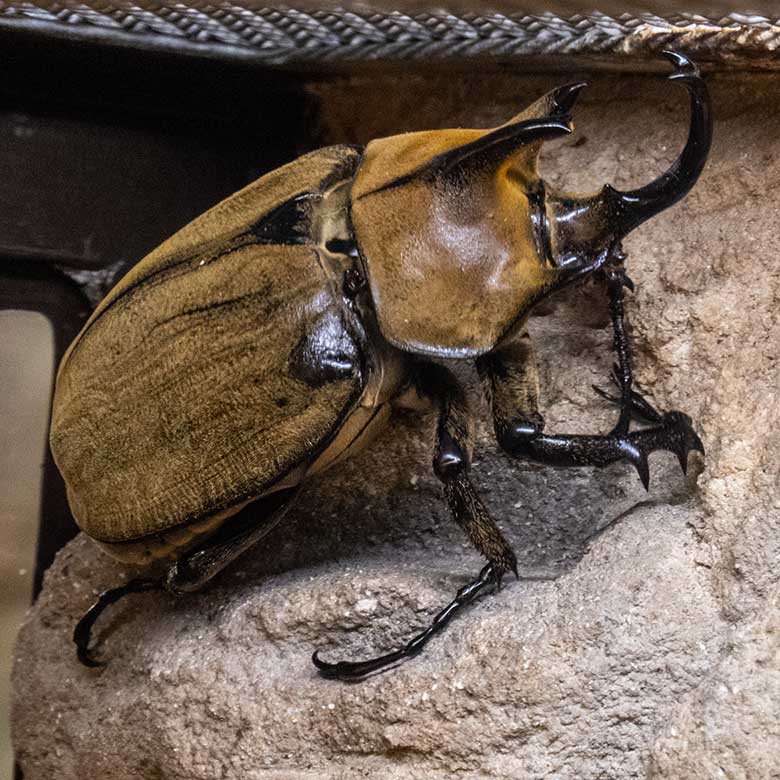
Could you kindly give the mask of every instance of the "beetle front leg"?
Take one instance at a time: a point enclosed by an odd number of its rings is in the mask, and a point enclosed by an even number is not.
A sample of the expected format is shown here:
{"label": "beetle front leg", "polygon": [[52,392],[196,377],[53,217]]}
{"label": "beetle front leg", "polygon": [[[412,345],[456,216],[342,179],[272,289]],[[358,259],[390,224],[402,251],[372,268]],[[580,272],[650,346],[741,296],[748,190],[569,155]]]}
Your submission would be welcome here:
{"label": "beetle front leg", "polygon": [[[503,350],[480,359],[478,367],[492,405],[496,438],[504,450],[514,458],[524,458],[555,466],[592,466],[603,467],[621,460],[627,460],[635,466],[645,489],[649,487],[648,455],[654,451],[665,450],[675,453],[685,471],[689,454],[693,449],[704,454],[702,442],[693,429],[690,417],[679,411],[659,412],[617,374],[615,379],[621,390],[621,399],[609,398],[621,406],[621,419],[609,435],[547,434],[543,432],[544,422],[538,411],[538,382],[536,365],[530,340],[525,336]],[[652,423],[650,427],[631,432],[627,428],[633,419]],[[628,419],[623,429],[623,408]]]}
{"label": "beetle front leg", "polygon": [[413,638],[403,647],[379,657],[359,662],[342,661],[334,663],[323,661],[316,651],[311,659],[324,677],[345,679],[362,677],[419,654],[431,638],[445,627],[456,613],[472,602],[490,586],[499,587],[505,572],[512,571],[517,577],[516,556],[482,503],[468,476],[472,446],[471,437],[472,422],[463,390],[449,371],[439,365],[427,364],[420,368],[418,375],[421,393],[435,400],[439,408],[436,448],[433,463],[434,471],[443,484],[446,499],[455,520],[463,528],[471,542],[489,561],[476,578],[460,589],[453,600],[439,612],[428,627]]}

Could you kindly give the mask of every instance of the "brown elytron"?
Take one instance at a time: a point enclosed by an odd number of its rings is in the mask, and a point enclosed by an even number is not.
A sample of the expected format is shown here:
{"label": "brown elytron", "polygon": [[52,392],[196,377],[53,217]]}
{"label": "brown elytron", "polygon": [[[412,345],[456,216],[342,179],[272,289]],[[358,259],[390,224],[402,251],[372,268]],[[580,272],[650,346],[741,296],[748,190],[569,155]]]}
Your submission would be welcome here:
{"label": "brown elytron", "polygon": [[80,527],[121,559],[137,561],[175,552],[216,527],[228,514],[273,488],[298,465],[312,460],[362,391],[360,342],[345,334],[338,345],[344,350],[342,375],[321,383],[300,380],[289,357],[311,330],[344,318],[339,272],[319,262],[317,248],[308,242],[270,243],[261,232],[275,208],[304,192],[310,202],[355,170],[360,155],[348,148],[334,148],[306,156],[264,178],[262,186],[252,185],[198,218],[138,264],[109,294],[66,354],[58,375],[51,435],[52,450],[68,485],[71,507]]}
{"label": "brown elytron", "polygon": [[[271,173],[202,215],[138,264],[100,305],[64,359],[58,376],[51,436],[52,450],[67,482],[73,512],[81,527],[116,556],[135,563],[168,558],[169,570],[163,579],[140,579],[106,592],[78,624],[74,636],[80,660],[91,666],[90,631],[101,610],[126,594],[163,587],[175,592],[197,589],[279,523],[302,481],[365,446],[395,406],[424,400],[440,410],[433,465],[454,518],[489,563],[423,631],[400,650],[367,661],[327,663],[314,654],[314,662],[324,676],[359,677],[415,654],[463,607],[517,566],[515,555],[481,502],[469,479],[472,422],[465,396],[451,372],[434,361],[440,357],[474,359],[492,406],[496,437],[509,456],[560,466],[605,465],[622,459],[633,463],[647,486],[649,453],[660,448],[676,453],[685,469],[690,450],[704,451],[688,417],[680,412],[659,413],[632,388],[630,352],[624,329],[623,293],[632,284],[625,273],[621,239],[633,228],[683,197],[696,182],[708,155],[712,131],[708,91],[695,66],[682,55],[670,53],[674,74],[690,94],[690,131],[681,155],[666,173],[642,188],[622,193],[608,186],[591,196],[553,192],[537,174],[536,160],[543,141],[572,131],[570,112],[583,84],[558,87],[498,129],[429,131],[375,140],[362,150],[344,146],[319,150]],[[617,353],[615,377],[620,418],[607,435],[548,435],[538,408],[538,377],[524,322],[532,307],[546,296],[593,273],[605,279]],[[238,511],[249,502],[259,502],[251,523]],[[648,425],[631,431],[632,419]]]}

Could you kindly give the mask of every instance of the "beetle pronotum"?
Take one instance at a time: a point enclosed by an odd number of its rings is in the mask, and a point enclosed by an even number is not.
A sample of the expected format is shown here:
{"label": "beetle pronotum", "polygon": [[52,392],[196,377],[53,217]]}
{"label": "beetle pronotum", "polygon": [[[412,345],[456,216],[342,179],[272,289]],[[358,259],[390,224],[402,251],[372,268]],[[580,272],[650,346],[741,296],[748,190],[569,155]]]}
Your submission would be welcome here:
{"label": "beetle pronotum", "polygon": [[[437,358],[474,360],[491,402],[497,440],[509,456],[559,466],[604,465],[625,459],[634,464],[647,487],[649,453],[662,448],[676,453],[684,470],[690,450],[704,451],[688,417],[680,412],[659,413],[632,388],[629,348],[623,326],[624,259],[620,241],[632,229],[683,197],[697,180],[709,152],[712,129],[708,91],[695,66],[682,54],[666,53],[676,69],[670,77],[690,92],[690,130],[683,152],[668,171],[644,187],[624,193],[607,186],[594,195],[574,196],[549,188],[536,172],[536,161],[542,142],[572,132],[570,113],[583,83],[556,88],[497,129],[424,131],[374,140],[364,148],[334,146],[315,151],[259,179],[192,222],[135,266],[102,301],[64,357],[58,375],[51,432],[51,448],[66,482],[73,513],[81,528],[118,559],[140,564],[169,560],[165,578],[137,579],[103,594],[77,625],[74,636],[81,662],[96,665],[89,649],[90,631],[102,609],[128,593],[161,588],[177,593],[197,589],[279,523],[303,481],[363,447],[396,405],[420,396],[438,406],[439,418],[433,466],[453,515],[488,563],[424,631],[399,650],[368,661],[329,663],[314,655],[315,666],[326,676],[359,677],[415,654],[461,608],[516,567],[516,556],[483,506],[469,479],[471,418],[461,386]],[[538,380],[525,322],[534,305],[552,293],[594,274],[605,277],[615,338],[619,420],[607,435],[551,435],[537,409]],[[251,501],[259,504],[251,523],[237,512]],[[649,426],[631,431],[633,418]]]}

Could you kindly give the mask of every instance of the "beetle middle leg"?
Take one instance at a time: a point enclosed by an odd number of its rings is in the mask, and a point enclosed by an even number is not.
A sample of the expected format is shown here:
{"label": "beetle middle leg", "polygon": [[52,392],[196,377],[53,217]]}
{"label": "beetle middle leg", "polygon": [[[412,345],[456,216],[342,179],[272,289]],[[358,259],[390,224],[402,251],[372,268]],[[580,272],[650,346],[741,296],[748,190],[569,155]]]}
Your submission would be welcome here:
{"label": "beetle middle leg", "polygon": [[202,587],[220,571],[272,530],[280,521],[289,507],[294,496],[295,487],[273,493],[261,499],[240,512],[223,524],[217,533],[180,557],[161,578],[135,578],[118,587],[104,591],[77,623],[73,635],[79,661],[85,666],[95,667],[103,665],[94,658],[89,648],[93,626],[106,608],[128,595],[156,590],[166,590],[176,595],[197,590]]}
{"label": "beetle middle leg", "polygon": [[323,676],[335,678],[359,678],[419,654],[430,639],[444,628],[458,611],[472,602],[489,587],[499,588],[504,575],[511,570],[517,577],[516,556],[482,503],[468,476],[472,446],[471,419],[464,392],[448,369],[434,364],[426,364],[419,368],[418,375],[421,393],[433,399],[439,407],[436,448],[433,463],[434,471],[443,484],[445,496],[453,517],[464,530],[471,542],[489,561],[476,578],[460,589],[453,600],[437,614],[429,626],[413,638],[403,647],[379,657],[358,662],[342,661],[334,663],[323,661],[315,651],[312,661]]}
{"label": "beetle middle leg", "polygon": [[[645,488],[649,487],[648,454],[658,450],[666,450],[676,454],[684,471],[689,453],[694,450],[704,454],[702,442],[694,430],[690,417],[679,411],[659,412],[632,388],[630,370],[624,371],[621,355],[613,377],[621,392],[620,398],[614,398],[599,390],[600,394],[619,404],[621,410],[619,420],[610,433],[605,435],[549,434],[544,432],[544,421],[538,410],[538,378],[533,350],[528,335],[524,335],[501,350],[479,359],[478,366],[492,407],[496,437],[503,449],[512,457],[532,460],[553,466],[603,466],[625,459],[634,465]],[[651,423],[650,427],[634,431],[628,430],[632,419]]]}

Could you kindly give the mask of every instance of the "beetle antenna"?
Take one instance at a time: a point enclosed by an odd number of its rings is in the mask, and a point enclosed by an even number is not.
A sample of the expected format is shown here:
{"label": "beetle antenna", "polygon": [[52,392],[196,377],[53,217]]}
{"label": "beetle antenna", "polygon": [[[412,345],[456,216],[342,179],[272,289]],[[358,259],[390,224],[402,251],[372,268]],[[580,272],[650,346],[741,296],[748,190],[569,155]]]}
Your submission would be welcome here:
{"label": "beetle antenna", "polygon": [[104,665],[105,664],[93,658],[89,650],[91,635],[91,629],[104,610],[128,594],[164,589],[162,581],[136,578],[119,587],[107,590],[100,594],[99,598],[87,611],[79,621],[74,629],[73,640],[76,645],[77,657],[82,664],[92,668]]}
{"label": "beetle antenna", "polygon": [[500,587],[500,578],[496,573],[493,564],[489,563],[481,571],[478,577],[459,590],[454,600],[438,613],[430,625],[401,648],[376,658],[358,662],[342,661],[334,663],[326,662],[319,657],[319,651],[315,651],[312,656],[312,661],[322,676],[327,678],[348,679],[362,678],[370,674],[387,668],[403,660],[418,655],[430,639],[447,625],[455,614],[476,599],[486,587],[493,585]]}

